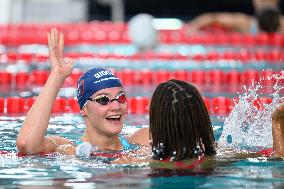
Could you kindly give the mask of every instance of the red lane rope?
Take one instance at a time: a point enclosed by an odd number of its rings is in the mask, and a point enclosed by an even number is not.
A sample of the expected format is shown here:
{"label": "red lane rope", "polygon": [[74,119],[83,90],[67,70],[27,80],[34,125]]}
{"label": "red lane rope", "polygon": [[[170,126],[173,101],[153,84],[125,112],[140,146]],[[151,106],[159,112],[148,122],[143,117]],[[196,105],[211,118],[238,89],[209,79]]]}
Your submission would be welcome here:
{"label": "red lane rope", "polygon": [[[26,98],[20,97],[16,97],[0,97],[0,114],[12,115],[15,114],[25,114],[31,107],[35,101],[36,97],[30,97]],[[217,96],[212,98],[204,97],[204,101],[209,113],[217,115],[226,115],[230,113],[234,106],[234,101],[237,101],[238,99],[221,96]],[[71,98],[57,97],[55,101],[53,106],[52,113],[79,113],[80,109],[76,99],[75,98]],[[150,101],[150,97],[134,96],[136,97],[130,97],[127,99],[128,105],[128,110],[130,114],[147,114],[149,110]],[[253,105],[258,109],[263,109],[265,104],[270,104],[273,100],[269,97],[261,97],[253,100]]]}

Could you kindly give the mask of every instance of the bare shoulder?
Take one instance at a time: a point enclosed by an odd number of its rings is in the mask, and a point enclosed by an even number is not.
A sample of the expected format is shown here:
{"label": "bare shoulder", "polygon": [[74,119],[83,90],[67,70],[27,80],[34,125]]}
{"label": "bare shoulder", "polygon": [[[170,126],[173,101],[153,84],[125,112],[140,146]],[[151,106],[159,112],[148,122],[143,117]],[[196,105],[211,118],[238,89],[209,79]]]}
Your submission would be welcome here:
{"label": "bare shoulder", "polygon": [[149,128],[144,128],[137,130],[137,131],[130,135],[126,137],[129,143],[134,143],[146,146],[150,146],[149,139],[150,141],[149,134]]}

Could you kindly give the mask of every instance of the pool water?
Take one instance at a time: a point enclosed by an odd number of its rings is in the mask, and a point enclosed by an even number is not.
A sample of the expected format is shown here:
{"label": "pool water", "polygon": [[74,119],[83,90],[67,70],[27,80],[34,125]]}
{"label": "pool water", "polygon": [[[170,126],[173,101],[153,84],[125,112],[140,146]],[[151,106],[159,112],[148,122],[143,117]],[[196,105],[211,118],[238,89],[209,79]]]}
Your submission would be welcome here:
{"label": "pool water", "polygon": [[[128,165],[112,165],[97,161],[91,158],[81,158],[73,156],[58,155],[17,157],[14,153],[0,155],[0,188],[69,188],[156,188],[280,188],[284,187],[284,163],[283,159],[269,158],[265,157],[245,158],[240,158],[219,153],[213,160],[213,164],[207,169],[202,170],[198,169],[194,170],[190,169],[167,169],[155,168],[147,163],[134,164]],[[84,126],[81,118],[79,114],[65,114],[52,117],[48,130],[47,135],[60,135],[75,141],[82,134]],[[0,118],[0,150],[12,152],[16,152],[15,141],[18,132],[24,117],[19,116],[15,117],[10,117],[6,116]],[[127,120],[122,134],[128,134],[133,132],[137,129],[147,126],[148,119],[146,115],[130,115]],[[222,130],[224,117],[220,116],[218,117],[213,117],[214,133],[216,138],[219,138]]]}

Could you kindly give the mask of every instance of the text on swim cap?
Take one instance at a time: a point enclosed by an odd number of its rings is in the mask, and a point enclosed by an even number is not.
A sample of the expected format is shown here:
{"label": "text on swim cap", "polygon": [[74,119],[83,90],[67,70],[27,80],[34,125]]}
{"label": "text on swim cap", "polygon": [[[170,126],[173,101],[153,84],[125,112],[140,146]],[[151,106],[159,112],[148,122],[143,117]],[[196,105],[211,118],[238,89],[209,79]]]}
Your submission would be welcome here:
{"label": "text on swim cap", "polygon": [[97,78],[97,79],[106,75],[113,75],[112,72],[108,71],[101,71],[93,75]]}

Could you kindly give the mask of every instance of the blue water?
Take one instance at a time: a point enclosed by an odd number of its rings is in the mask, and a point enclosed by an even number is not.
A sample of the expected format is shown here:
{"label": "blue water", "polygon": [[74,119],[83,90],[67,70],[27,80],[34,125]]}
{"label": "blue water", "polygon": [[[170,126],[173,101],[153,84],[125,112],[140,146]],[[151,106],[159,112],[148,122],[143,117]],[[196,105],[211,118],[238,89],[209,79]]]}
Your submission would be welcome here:
{"label": "blue water", "polygon": [[[55,155],[51,155],[47,157],[34,156],[24,157],[17,157],[13,154],[7,155],[0,155],[0,188],[34,188],[43,187],[58,188],[62,187],[71,188],[154,188],[279,188],[284,187],[284,161],[281,159],[277,159],[261,157],[257,158],[239,158],[232,156],[219,154],[214,158],[213,165],[207,170],[172,170],[152,168],[147,163],[135,165],[111,165],[100,162],[93,159],[82,159],[73,156]],[[84,126],[80,115],[76,114],[67,114],[52,117],[48,130],[47,135],[60,135],[75,141],[82,134]],[[16,153],[15,140],[24,117],[19,116],[15,117],[0,117],[0,150],[5,150]],[[129,134],[142,127],[147,127],[148,119],[146,115],[129,115],[122,134]],[[224,117],[216,117],[212,117],[214,128],[214,132],[216,139],[220,136],[222,129]]]}

